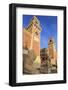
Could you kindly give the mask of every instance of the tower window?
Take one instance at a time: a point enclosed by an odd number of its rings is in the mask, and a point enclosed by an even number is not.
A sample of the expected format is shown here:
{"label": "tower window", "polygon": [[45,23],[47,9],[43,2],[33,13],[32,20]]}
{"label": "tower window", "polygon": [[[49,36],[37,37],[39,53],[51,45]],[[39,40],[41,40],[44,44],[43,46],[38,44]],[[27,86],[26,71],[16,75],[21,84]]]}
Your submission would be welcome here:
{"label": "tower window", "polygon": [[36,35],[38,35],[38,32],[35,32]]}
{"label": "tower window", "polygon": [[52,40],[49,41],[52,42]]}

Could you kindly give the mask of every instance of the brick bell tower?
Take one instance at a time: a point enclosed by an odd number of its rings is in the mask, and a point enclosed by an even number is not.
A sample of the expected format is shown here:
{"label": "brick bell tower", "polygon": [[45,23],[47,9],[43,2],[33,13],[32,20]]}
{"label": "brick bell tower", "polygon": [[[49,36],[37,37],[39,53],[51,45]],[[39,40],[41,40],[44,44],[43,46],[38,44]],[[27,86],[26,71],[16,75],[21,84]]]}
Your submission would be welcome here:
{"label": "brick bell tower", "polygon": [[40,34],[41,30],[40,23],[36,16],[33,16],[33,17],[30,22],[28,26],[27,27],[26,29],[25,27],[24,34],[24,47],[27,47],[29,51],[30,50],[33,50],[36,55],[36,60],[33,62],[38,65],[35,66],[41,65],[39,64],[41,63],[40,56]]}
{"label": "brick bell tower", "polygon": [[33,49],[37,56],[40,55],[40,32],[41,30],[40,23],[36,16],[34,16],[31,21],[29,25],[29,27],[30,27],[28,31],[31,33],[31,40],[30,45],[30,49]]}

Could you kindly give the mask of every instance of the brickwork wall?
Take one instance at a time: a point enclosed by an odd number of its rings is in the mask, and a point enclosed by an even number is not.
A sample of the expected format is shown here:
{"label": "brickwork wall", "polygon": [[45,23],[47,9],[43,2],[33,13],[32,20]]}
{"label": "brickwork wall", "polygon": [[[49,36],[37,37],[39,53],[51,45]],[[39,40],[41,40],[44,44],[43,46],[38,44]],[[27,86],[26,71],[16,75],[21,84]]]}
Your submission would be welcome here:
{"label": "brickwork wall", "polygon": [[40,54],[40,46],[39,45],[40,43],[35,41],[34,39],[33,41],[33,48],[37,56],[41,55]]}
{"label": "brickwork wall", "polygon": [[23,46],[24,48],[28,48],[29,50],[30,47],[31,37],[30,33],[24,30],[23,31]]}
{"label": "brickwork wall", "polygon": [[[23,30],[23,47],[26,48],[30,49],[31,41],[31,35],[33,35],[29,32],[25,30]],[[33,38],[33,47],[32,48],[37,56],[41,55],[40,54],[40,39],[39,37],[39,41],[35,41]]]}

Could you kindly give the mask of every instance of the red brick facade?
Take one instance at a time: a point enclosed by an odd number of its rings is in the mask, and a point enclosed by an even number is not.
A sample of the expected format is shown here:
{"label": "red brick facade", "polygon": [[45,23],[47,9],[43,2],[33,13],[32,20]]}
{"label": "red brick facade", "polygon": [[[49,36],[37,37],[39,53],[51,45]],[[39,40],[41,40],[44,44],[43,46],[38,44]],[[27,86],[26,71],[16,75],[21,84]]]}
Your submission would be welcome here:
{"label": "red brick facade", "polygon": [[[25,30],[23,30],[24,34],[23,32],[23,48],[25,48],[30,49],[31,41],[32,37],[30,36],[33,35],[29,32]],[[35,41],[33,36],[32,48],[37,56],[41,55],[40,54],[40,36],[38,39],[39,41]]]}
{"label": "red brick facade", "polygon": [[23,48],[28,48],[29,50],[30,46],[31,38],[31,34],[28,32],[24,30],[23,31]]}

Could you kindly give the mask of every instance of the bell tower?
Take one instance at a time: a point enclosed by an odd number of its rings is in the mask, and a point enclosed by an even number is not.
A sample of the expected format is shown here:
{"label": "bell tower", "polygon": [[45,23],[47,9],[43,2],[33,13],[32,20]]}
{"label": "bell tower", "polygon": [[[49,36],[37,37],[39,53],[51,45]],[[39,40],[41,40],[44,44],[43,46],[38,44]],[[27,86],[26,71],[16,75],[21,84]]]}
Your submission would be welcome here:
{"label": "bell tower", "polygon": [[37,17],[35,16],[33,16],[29,23],[29,25],[25,28],[24,33],[24,47],[27,47],[27,50],[32,51],[33,51],[36,56],[36,58],[33,63],[34,63],[35,68],[39,68],[41,63],[40,56],[40,34],[41,30],[40,23]]}
{"label": "bell tower", "polygon": [[29,46],[30,51],[32,48],[36,54],[36,55],[40,55],[40,34],[41,30],[40,23],[36,16],[33,16],[33,17],[30,22],[27,28],[28,32],[30,32],[31,36],[30,47]]}
{"label": "bell tower", "polygon": [[56,55],[57,57],[56,52],[55,43],[53,38],[52,37],[49,41],[48,46],[48,50],[49,56],[51,59],[51,64],[55,65],[56,63],[56,58],[57,60]]}

